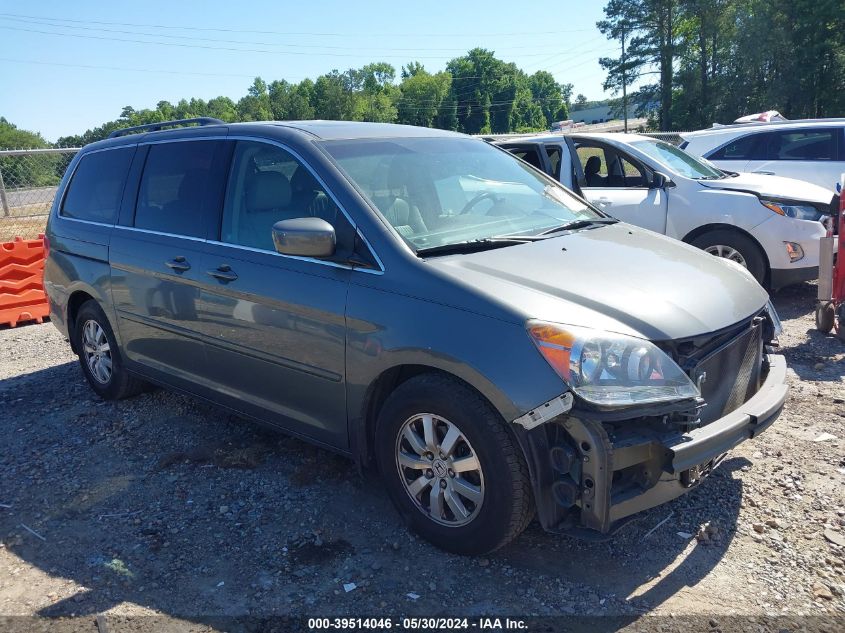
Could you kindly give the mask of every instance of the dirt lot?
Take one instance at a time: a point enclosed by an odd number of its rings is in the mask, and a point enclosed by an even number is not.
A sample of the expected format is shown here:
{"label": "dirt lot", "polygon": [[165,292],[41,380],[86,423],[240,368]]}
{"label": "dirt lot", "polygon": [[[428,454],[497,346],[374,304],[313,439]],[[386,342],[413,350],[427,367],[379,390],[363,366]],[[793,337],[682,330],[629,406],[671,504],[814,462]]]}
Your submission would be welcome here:
{"label": "dirt lot", "polygon": [[87,387],[67,344],[50,324],[0,330],[0,615],[85,615],[92,631],[95,613],[113,617],[160,613],[169,623],[195,626],[209,616],[294,614],[337,615],[610,614],[634,623],[642,614],[700,615],[713,630],[731,615],[823,614],[845,617],[845,344],[814,332],[811,311],[815,288],[807,284],[780,292],[775,299],[786,328],[781,343],[789,361],[791,390],[786,408],[777,423],[759,439],[740,446],[704,484],[681,499],[648,512],[609,542],[591,543],[550,535],[533,525],[516,543],[486,558],[461,558],[438,551],[406,532],[377,481],[357,475],[352,463],[299,441],[269,432],[185,397],[157,391],[117,403],[99,401]]}

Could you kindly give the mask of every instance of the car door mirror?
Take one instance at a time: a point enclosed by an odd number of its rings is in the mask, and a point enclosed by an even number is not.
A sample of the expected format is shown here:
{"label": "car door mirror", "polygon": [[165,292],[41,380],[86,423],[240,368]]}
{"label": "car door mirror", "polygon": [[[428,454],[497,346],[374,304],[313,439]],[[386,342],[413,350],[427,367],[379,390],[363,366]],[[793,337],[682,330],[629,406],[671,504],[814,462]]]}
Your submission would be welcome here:
{"label": "car door mirror", "polygon": [[319,258],[328,257],[335,253],[336,243],[336,235],[334,227],[323,219],[314,217],[303,217],[276,222],[272,228],[272,237],[276,251],[281,254],[288,255]]}
{"label": "car door mirror", "polygon": [[675,185],[673,181],[666,175],[660,172],[654,172],[651,182],[650,188],[655,189],[663,189],[671,187]]}

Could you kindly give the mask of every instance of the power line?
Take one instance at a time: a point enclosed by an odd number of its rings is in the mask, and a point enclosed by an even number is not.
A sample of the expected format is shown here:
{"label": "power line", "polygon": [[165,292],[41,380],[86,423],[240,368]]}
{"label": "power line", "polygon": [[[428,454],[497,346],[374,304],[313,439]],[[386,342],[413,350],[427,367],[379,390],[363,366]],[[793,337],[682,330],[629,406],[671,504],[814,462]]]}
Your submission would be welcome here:
{"label": "power line", "polygon": [[160,74],[187,75],[191,75],[211,77],[219,77],[223,76],[247,78],[253,79],[256,75],[243,74],[221,73],[208,73],[179,70],[149,69],[110,66],[77,64],[73,64],[58,62],[50,62],[34,60],[28,60],[9,58],[0,58],[0,62],[27,64],[73,68],[97,70],[108,70],[124,72],[139,72]]}
{"label": "power line", "polygon": [[[454,33],[421,33],[417,32],[399,33],[395,32],[379,33],[365,33],[297,32],[204,27],[141,23],[116,22],[62,18],[56,18],[48,16],[37,16],[9,13],[0,13],[0,16],[69,22],[74,23],[137,27],[142,28],[152,28],[215,32],[305,36],[359,37],[364,36],[385,36],[408,37],[412,36],[429,37],[467,37],[468,32]],[[595,29],[578,29],[547,31],[521,32],[486,32],[481,35],[494,37],[515,36],[549,35],[592,31]]]}
{"label": "power line", "polygon": [[[43,26],[52,28],[69,29],[133,35],[138,36],[194,41],[233,44],[268,46],[299,49],[303,48],[348,51],[352,50],[360,54],[371,54],[368,50],[376,50],[376,56],[381,52],[400,53],[427,51],[433,51],[461,53],[466,51],[462,48],[399,48],[389,47],[381,49],[368,49],[355,46],[345,46],[306,44],[289,44],[261,41],[249,41],[202,37],[194,37],[183,35],[172,35],[104,28],[61,24],[54,20],[50,21],[15,18],[8,18],[0,14],[0,19],[28,25]],[[537,50],[537,45],[528,45],[524,46],[509,46],[505,51],[530,49]],[[537,53],[530,56],[540,56],[545,53]],[[54,33],[59,35],[64,33]]]}
{"label": "power line", "polygon": [[[0,29],[56,36],[106,41],[111,41],[161,46],[246,53],[257,53],[279,55],[324,56],[346,58],[361,56],[357,54],[304,51],[284,51],[261,49],[223,47],[195,44],[190,44],[175,42],[163,42],[81,34],[73,33],[62,33],[17,27],[0,25]],[[448,56],[415,56],[419,59],[446,60],[454,59],[454,55]],[[523,54],[524,57],[545,56],[546,52],[536,54]]]}

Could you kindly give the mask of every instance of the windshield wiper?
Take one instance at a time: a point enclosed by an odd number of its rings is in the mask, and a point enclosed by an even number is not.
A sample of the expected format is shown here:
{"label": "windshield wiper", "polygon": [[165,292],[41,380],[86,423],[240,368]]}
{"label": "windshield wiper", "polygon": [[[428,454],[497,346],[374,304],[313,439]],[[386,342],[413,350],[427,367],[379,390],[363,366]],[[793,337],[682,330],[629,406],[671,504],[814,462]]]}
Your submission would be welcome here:
{"label": "windshield wiper", "polygon": [[605,218],[587,218],[575,220],[566,223],[559,226],[548,229],[538,235],[542,236],[565,231],[577,230],[594,226],[613,224],[620,221],[614,218],[607,217]]}
{"label": "windshield wiper", "polygon": [[524,244],[535,240],[539,236],[499,236],[428,247],[418,248],[415,253],[419,256],[454,254],[477,252],[516,244]]}

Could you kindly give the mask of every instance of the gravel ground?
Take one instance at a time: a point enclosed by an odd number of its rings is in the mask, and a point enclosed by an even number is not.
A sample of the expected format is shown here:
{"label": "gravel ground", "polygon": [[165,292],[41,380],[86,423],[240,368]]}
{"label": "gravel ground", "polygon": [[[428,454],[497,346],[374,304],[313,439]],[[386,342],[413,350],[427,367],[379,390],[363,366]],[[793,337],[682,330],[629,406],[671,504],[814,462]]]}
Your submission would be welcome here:
{"label": "gravel ground", "polygon": [[29,615],[57,616],[107,614],[112,617],[158,614],[173,622],[199,622],[210,616],[335,615],[615,615],[630,623],[647,614],[706,617],[711,629],[731,615],[844,616],[845,604],[845,343],[813,331],[814,285],[805,284],[780,292],[774,299],[786,326],[781,344],[789,363],[790,396],[780,420],[757,440],[740,445],[700,487],[676,501],[647,512],[610,541],[595,544],[547,534],[534,524],[513,544],[483,559],[447,555],[407,533],[376,479],[359,477],[353,463],[300,441],[270,432],[186,397],[159,390],[117,403],[99,401],[86,385],[69,347],[50,323],[0,330],[0,559],[0,616]]}

